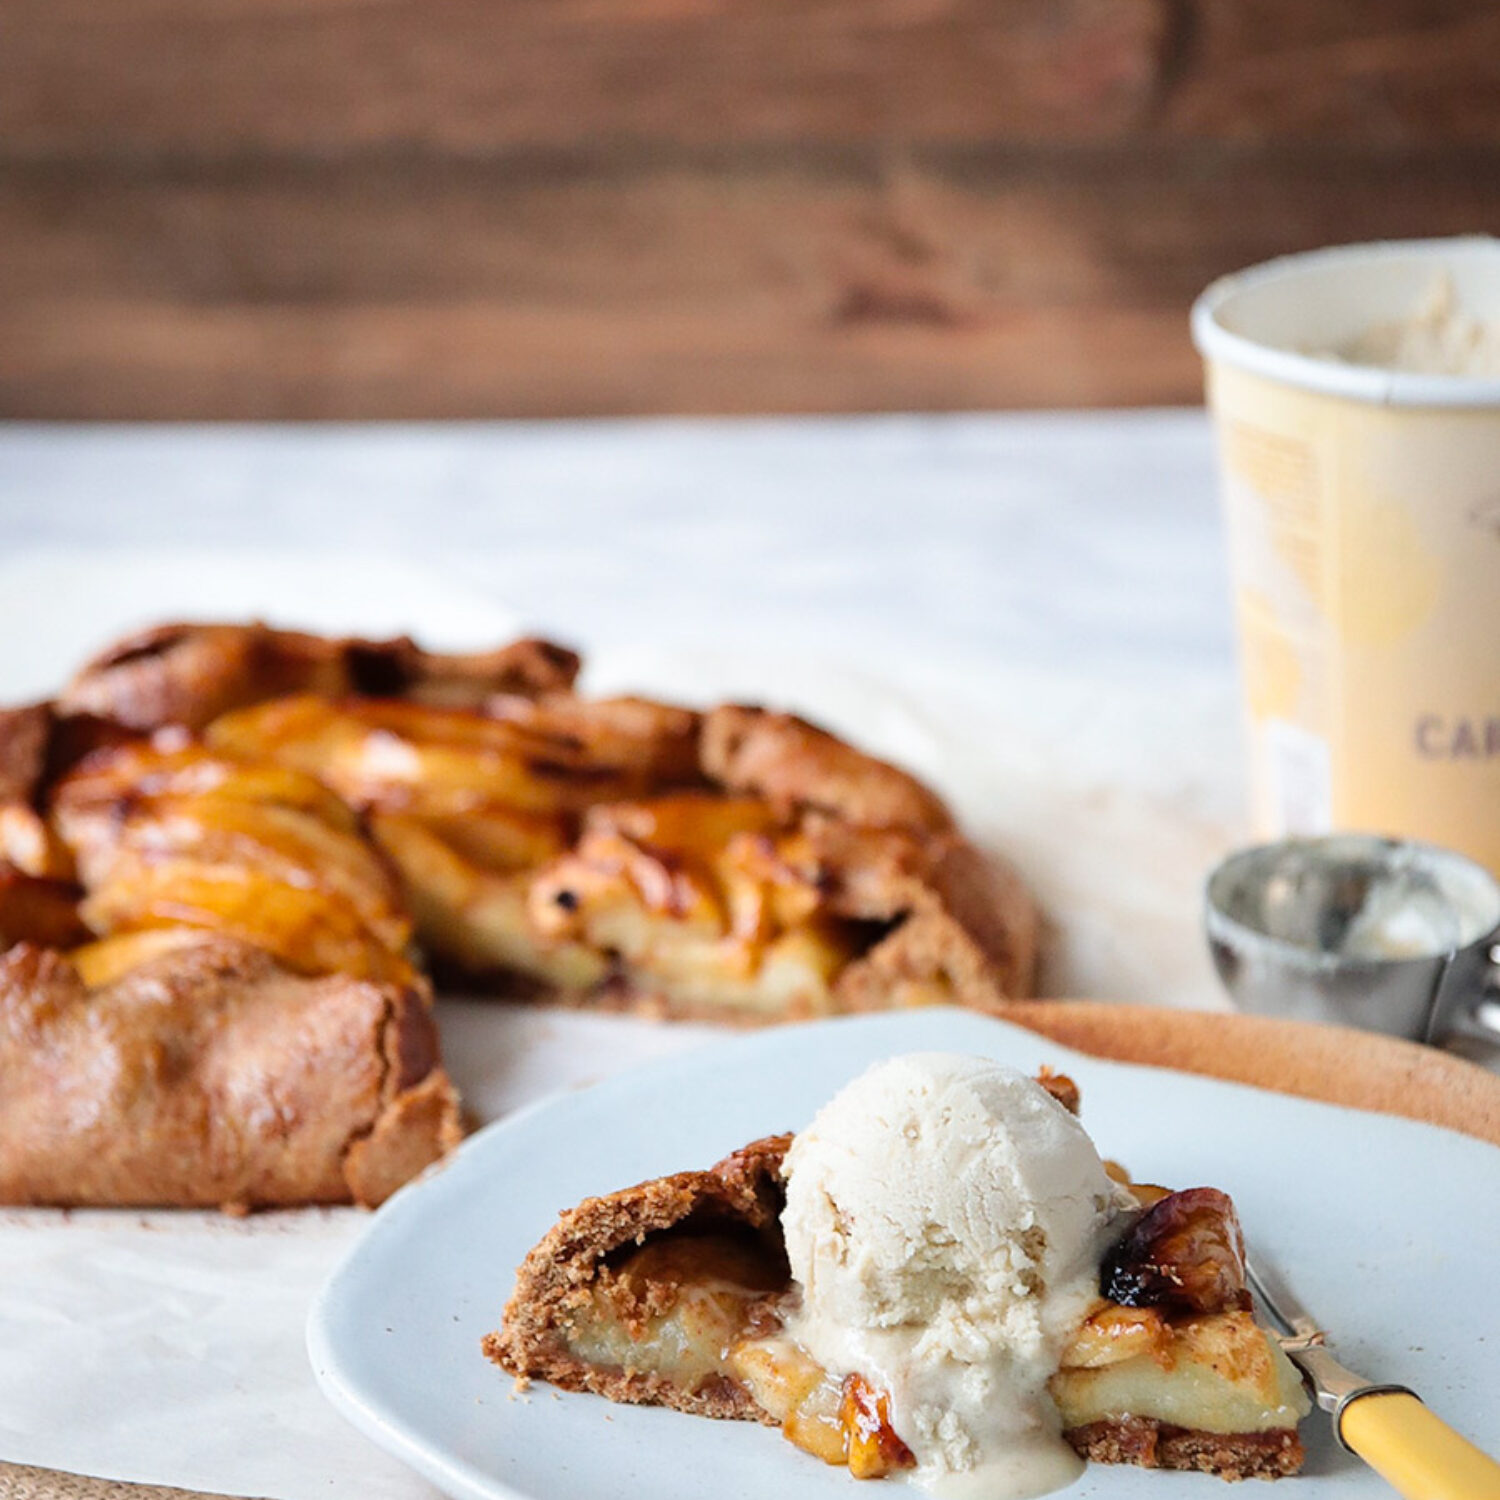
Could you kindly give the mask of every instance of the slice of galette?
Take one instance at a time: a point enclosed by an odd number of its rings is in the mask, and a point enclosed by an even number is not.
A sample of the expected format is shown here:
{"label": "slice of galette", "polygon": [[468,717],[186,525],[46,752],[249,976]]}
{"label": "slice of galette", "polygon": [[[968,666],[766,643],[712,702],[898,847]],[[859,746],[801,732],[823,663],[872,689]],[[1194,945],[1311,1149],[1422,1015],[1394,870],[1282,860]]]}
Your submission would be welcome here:
{"label": "slice of galette", "polygon": [[[935,1492],[1019,1496],[1061,1487],[1079,1472],[1079,1459],[1211,1472],[1227,1479],[1293,1475],[1304,1460],[1296,1423],[1310,1409],[1297,1372],[1250,1312],[1239,1227],[1230,1199],[1211,1187],[1178,1192],[1127,1183],[1119,1169],[1078,1154],[1074,1087],[1060,1076],[990,1078],[988,1064],[954,1079],[922,1054],[874,1069],[826,1108],[803,1135],[761,1139],[705,1171],[676,1174],[584,1202],[563,1215],[523,1261],[500,1329],[484,1339],[484,1353],[512,1375],[625,1401],[778,1426],[794,1445],[863,1479],[902,1473]],[[871,1105],[868,1115],[846,1104],[860,1088]],[[1077,1183],[1097,1166],[1099,1176],[1081,1197]]]}

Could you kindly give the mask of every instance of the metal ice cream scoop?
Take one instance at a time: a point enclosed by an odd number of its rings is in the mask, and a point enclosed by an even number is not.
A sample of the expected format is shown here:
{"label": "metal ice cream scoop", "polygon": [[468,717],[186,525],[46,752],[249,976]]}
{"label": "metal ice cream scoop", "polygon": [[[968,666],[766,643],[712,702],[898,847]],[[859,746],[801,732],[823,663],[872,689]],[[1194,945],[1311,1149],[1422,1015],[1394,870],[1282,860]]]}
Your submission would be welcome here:
{"label": "metal ice cream scoop", "polygon": [[1468,1047],[1484,1039],[1500,1045],[1500,885],[1484,868],[1453,852],[1416,842],[1340,833],[1255,846],[1232,854],[1213,871],[1206,884],[1205,926],[1217,972],[1234,999],[1244,1010],[1369,1029],[1415,1040]]}

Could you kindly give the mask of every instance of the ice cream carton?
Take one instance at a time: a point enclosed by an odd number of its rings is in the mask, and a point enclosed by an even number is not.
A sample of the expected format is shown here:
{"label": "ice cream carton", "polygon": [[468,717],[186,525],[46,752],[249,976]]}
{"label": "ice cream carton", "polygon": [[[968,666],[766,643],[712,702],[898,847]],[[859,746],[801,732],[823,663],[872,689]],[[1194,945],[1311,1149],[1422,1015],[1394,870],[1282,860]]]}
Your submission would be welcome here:
{"label": "ice cream carton", "polygon": [[1275,261],[1214,283],[1193,307],[1193,337],[1206,360],[1208,396],[1217,431],[1250,746],[1253,823],[1261,836],[1348,830],[1417,837],[1462,851],[1500,873],[1500,240],[1469,238],[1342,247]]}

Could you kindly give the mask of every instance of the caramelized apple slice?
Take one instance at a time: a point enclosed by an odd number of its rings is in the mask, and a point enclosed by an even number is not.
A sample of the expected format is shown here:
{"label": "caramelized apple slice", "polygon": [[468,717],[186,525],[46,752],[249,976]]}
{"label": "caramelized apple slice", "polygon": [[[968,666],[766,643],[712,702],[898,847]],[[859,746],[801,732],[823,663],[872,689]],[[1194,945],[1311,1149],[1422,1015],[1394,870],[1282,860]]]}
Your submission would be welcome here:
{"label": "caramelized apple slice", "polygon": [[709,942],[723,936],[727,928],[724,911],[702,869],[696,868],[675,851],[643,846],[608,828],[586,831],[575,849],[539,872],[532,889],[531,914],[538,932],[554,940],[578,935],[594,946],[614,948],[631,961],[643,960],[657,930],[667,930],[679,938],[690,935]]}
{"label": "caramelized apple slice", "polygon": [[133,888],[159,884],[162,869],[176,865],[218,871],[223,882],[253,871],[270,882],[307,891],[319,891],[351,906],[362,924],[390,950],[401,950],[412,932],[390,869],[359,833],[353,812],[312,777],[277,765],[252,767],[206,752],[201,746],[152,744],[121,747],[94,755],[60,785],[55,804],[58,827],[74,848],[82,879],[91,887],[110,886],[111,928],[135,924],[121,915]]}
{"label": "caramelized apple slice", "polygon": [[805,835],[797,831],[735,833],[713,860],[713,868],[734,934],[753,940],[812,919],[824,906],[824,872]]}
{"label": "caramelized apple slice", "polygon": [[[1036,1081],[1054,1100],[1075,1117],[1079,1116],[1081,1098],[1079,1089],[1075,1081],[1068,1075],[1059,1073],[1044,1064],[1038,1070]],[[1111,1163],[1105,1162],[1106,1173],[1114,1177],[1116,1173],[1110,1172]],[[1128,1183],[1128,1175],[1124,1180]]]}
{"label": "caramelized apple slice", "polygon": [[86,880],[92,885],[145,879],[150,871],[175,862],[255,872],[284,885],[324,892],[351,905],[363,923],[389,948],[399,951],[411,938],[411,924],[401,907],[398,887],[388,866],[361,837],[332,828],[296,809],[203,797],[176,798],[143,806],[120,825],[114,847],[96,846],[82,860]]}
{"label": "caramelized apple slice", "polygon": [[[539,873],[530,910],[539,931],[551,936],[579,934],[592,944],[613,947],[628,962],[655,967],[669,948],[698,947],[699,955],[689,964],[710,963],[725,975],[753,978],[782,937],[802,929],[818,929],[819,955],[807,954],[821,992],[850,953],[832,925],[815,923],[820,904],[816,866],[799,842],[798,833],[781,831],[772,810],[755,799],[685,792],[639,802],[602,806],[591,811],[577,848]],[[833,960],[825,969],[822,950]]]}
{"label": "caramelized apple slice", "polygon": [[583,992],[605,980],[611,968],[606,955],[570,941],[551,941],[539,934],[528,917],[530,876],[525,872],[497,872],[481,868],[433,831],[428,820],[394,814],[376,813],[371,816],[371,833],[398,869],[421,941],[432,953],[472,974],[512,971],[548,981],[566,991]]}
{"label": "caramelized apple slice", "polygon": [[213,941],[216,934],[209,929],[188,927],[167,927],[121,933],[74,948],[68,955],[86,986],[92,990],[112,983],[134,968],[163,954]]}
{"label": "caramelized apple slice", "polygon": [[782,929],[762,887],[736,889],[722,879],[711,834],[765,824],[768,813],[756,803],[684,795],[626,809],[610,808],[594,819],[575,850],[540,871],[533,885],[528,910],[535,931],[553,942],[574,941],[617,955],[623,972],[641,989],[661,988],[676,1004],[711,1013],[815,1015],[831,1011],[833,982],[855,951],[846,925],[818,915]]}
{"label": "caramelized apple slice", "polygon": [[504,719],[395,701],[371,700],[334,704],[311,696],[275,700],[224,716],[210,725],[205,735],[210,746],[245,756],[265,756],[315,774],[355,805],[458,816],[495,801],[525,812],[581,811],[593,802],[636,795],[653,787],[674,766],[658,767],[648,743],[623,743],[629,738],[616,734],[595,747],[547,721],[546,715],[527,713]]}
{"label": "caramelized apple slice", "polygon": [[832,1466],[847,1466],[855,1479],[879,1478],[915,1462],[912,1453],[890,1425],[889,1396],[856,1372],[840,1380],[812,1359],[799,1344],[780,1332],[746,1339],[728,1350],[728,1368],[748,1389],[758,1405],[781,1423],[784,1438]]}
{"label": "caramelized apple slice", "polygon": [[692,872],[717,900],[731,932],[753,942],[811,917],[822,905],[823,870],[808,838],[783,823],[767,803],[755,798],[698,791],[685,791],[632,803],[600,806],[589,811],[584,841],[596,840],[602,862],[620,858],[623,844],[639,854],[629,871],[644,901],[666,910],[675,896],[669,875],[683,871]]}
{"label": "caramelized apple slice", "polygon": [[226,800],[290,808],[306,812],[331,828],[354,832],[358,822],[352,810],[313,775],[268,761],[249,763],[211,752],[199,743],[174,743],[166,735],[156,741],[131,743],[94,752],[65,777],[54,793],[53,812],[64,838],[74,846],[87,847],[101,838],[109,839],[123,809],[133,809],[145,801],[207,795]]}
{"label": "caramelized apple slice", "polygon": [[[1170,1195],[1171,1190],[1160,1185],[1135,1181],[1125,1167],[1117,1161],[1105,1159],[1103,1163],[1107,1175],[1131,1194],[1140,1208],[1150,1208],[1162,1199]],[[1044,1087],[1049,1087],[1045,1078],[1038,1076]]]}
{"label": "caramelized apple slice", "polygon": [[638,846],[707,861],[737,833],[768,833],[778,825],[768,806],[753,798],[724,796],[709,792],[689,791],[644,800],[600,805],[591,809],[586,820],[587,832],[599,835],[613,834]]}
{"label": "caramelized apple slice", "polygon": [[1247,1311],[1231,1311],[1165,1322],[1161,1341],[1131,1357],[1078,1365],[1068,1356],[1049,1387],[1065,1429],[1080,1429],[1098,1421],[1119,1423],[1122,1413],[1196,1431],[1231,1434],[1292,1429],[1311,1408],[1299,1375],[1286,1356]]}
{"label": "caramelized apple slice", "polygon": [[349,903],[330,893],[286,884],[253,869],[238,869],[177,859],[155,867],[143,865],[123,877],[106,879],[87,895],[80,912],[91,929],[101,935],[165,927],[185,926],[224,932],[269,950],[296,972],[307,974],[342,972],[360,978],[403,983],[413,980],[410,965],[372,933]]}
{"label": "caramelized apple slice", "polygon": [[730,1374],[726,1352],[742,1340],[764,1302],[785,1282],[785,1266],[761,1244],[737,1237],[686,1232],[664,1235],[631,1252],[619,1264],[601,1266],[597,1280],[572,1305],[564,1336],[574,1354],[595,1364],[666,1377],[688,1392]]}
{"label": "caramelized apple slice", "polygon": [[853,1477],[860,1479],[880,1478],[897,1469],[910,1466],[915,1462],[912,1453],[891,1427],[889,1416],[889,1399],[886,1392],[875,1389],[859,1374],[851,1374],[843,1383],[840,1419],[848,1437],[848,1466]]}
{"label": "caramelized apple slice", "polygon": [[726,1357],[728,1371],[746,1387],[759,1407],[781,1424],[785,1436],[797,1446],[835,1466],[844,1463],[845,1441],[838,1415],[841,1393],[839,1385],[792,1340],[778,1333],[763,1338],[757,1330],[728,1349]]}
{"label": "caramelized apple slice", "polygon": [[1160,1355],[1169,1345],[1169,1331],[1162,1313],[1157,1308],[1131,1308],[1104,1301],[1082,1324],[1062,1356],[1062,1368],[1084,1369],[1099,1368],[1145,1355]]}
{"label": "caramelized apple slice", "polygon": [[1107,1298],[1126,1307],[1159,1307],[1167,1313],[1210,1313],[1250,1307],[1250,1297],[1246,1285],[1243,1237],[1232,1202],[1225,1193],[1213,1188],[1196,1188],[1168,1194],[1155,1203],[1107,1253],[1101,1266],[1100,1292]]}
{"label": "caramelized apple slice", "polygon": [[819,1366],[813,1365],[815,1375],[811,1382],[803,1387],[798,1399],[787,1412],[782,1425],[783,1436],[795,1446],[831,1465],[847,1466],[849,1454],[849,1430],[844,1420],[842,1383]]}
{"label": "caramelized apple slice", "polygon": [[[411,972],[401,954],[412,934],[393,872],[360,833],[354,813],[315,778],[283,765],[249,765],[178,738],[104,749],[87,758],[59,786],[55,800],[56,825],[73,849],[89,895],[79,909],[90,930],[106,939],[179,928],[229,933],[266,948],[299,973],[341,972],[364,978],[405,980]],[[88,946],[75,958],[89,983],[100,983],[178,942],[159,937]]]}
{"label": "caramelized apple slice", "polygon": [[[418,827],[479,869],[500,872],[510,872],[538,866],[562,854],[568,845],[566,819],[558,815],[522,813],[501,804],[484,804],[461,816],[412,812],[389,815],[399,816],[405,825]],[[387,815],[376,812],[373,822]]]}

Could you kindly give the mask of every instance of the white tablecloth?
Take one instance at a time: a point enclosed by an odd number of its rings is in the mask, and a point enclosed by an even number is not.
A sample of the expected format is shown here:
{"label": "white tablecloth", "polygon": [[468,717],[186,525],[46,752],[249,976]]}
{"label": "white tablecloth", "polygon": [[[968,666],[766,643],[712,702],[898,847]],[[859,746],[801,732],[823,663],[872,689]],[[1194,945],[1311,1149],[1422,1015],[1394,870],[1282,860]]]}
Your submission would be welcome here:
{"label": "white tablecloth", "polygon": [[[705,702],[732,697],[792,706],[919,770],[952,798],[971,830],[1018,863],[1052,919],[1044,992],[1221,1007],[1197,930],[1200,878],[1241,833],[1242,769],[1226,577],[1206,421],[1197,413],[849,420],[331,428],[9,428],[0,432],[0,697],[41,695],[113,630],[174,614],[258,614],[335,630],[411,630],[439,644],[479,642],[525,627],[584,649],[591,689],[638,688]],[[0,1213],[0,1459],[298,1500],[415,1500],[429,1489],[344,1426],[314,1389],[302,1351],[301,1322],[310,1295],[363,1223],[356,1212],[275,1214],[239,1223],[201,1215]],[[487,1119],[540,1094],[703,1039],[706,1031],[449,1001],[442,1007],[447,1051],[469,1102]],[[496,1313],[508,1289],[497,1267]]]}

